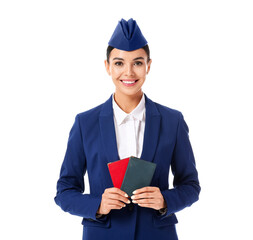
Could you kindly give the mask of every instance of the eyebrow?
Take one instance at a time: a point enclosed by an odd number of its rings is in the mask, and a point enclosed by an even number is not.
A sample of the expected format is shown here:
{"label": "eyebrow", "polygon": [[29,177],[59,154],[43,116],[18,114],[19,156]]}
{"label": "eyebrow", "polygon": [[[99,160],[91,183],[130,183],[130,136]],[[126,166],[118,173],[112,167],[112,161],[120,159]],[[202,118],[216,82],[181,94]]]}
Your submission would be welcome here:
{"label": "eyebrow", "polygon": [[116,57],[112,59],[115,60],[122,60],[123,61],[125,59]]}
{"label": "eyebrow", "polygon": [[[124,59],[122,58],[116,57],[112,59],[115,60],[119,60],[124,61]],[[133,60],[137,60],[141,59],[144,60],[144,58],[142,57],[136,57],[138,58],[134,58]]]}
{"label": "eyebrow", "polygon": [[132,60],[137,60],[141,59],[144,60],[144,58],[142,57],[138,57]]}

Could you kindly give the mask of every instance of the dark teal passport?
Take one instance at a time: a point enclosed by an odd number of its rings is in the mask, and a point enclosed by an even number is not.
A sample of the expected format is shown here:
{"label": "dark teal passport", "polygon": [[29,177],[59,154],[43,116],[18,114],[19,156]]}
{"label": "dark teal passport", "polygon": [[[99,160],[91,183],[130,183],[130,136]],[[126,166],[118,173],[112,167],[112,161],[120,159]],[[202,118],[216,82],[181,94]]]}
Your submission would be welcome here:
{"label": "dark teal passport", "polygon": [[143,160],[139,158],[134,157],[130,157],[126,172],[120,189],[128,194],[128,196],[133,196],[132,192],[137,189],[147,186],[149,186],[151,182],[156,168],[156,164],[148,161]]}

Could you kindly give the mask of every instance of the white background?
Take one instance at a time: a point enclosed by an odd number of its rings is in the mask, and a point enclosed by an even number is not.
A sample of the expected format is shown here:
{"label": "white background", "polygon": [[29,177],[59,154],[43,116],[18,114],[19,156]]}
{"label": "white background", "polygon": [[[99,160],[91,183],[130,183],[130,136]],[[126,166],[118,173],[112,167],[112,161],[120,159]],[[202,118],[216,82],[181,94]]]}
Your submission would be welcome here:
{"label": "white background", "polygon": [[[63,212],[54,202],[56,183],[66,148],[68,135],[76,114],[94,107],[108,99],[114,90],[114,85],[106,73],[104,66],[105,53],[108,41],[118,22],[122,18],[128,19],[132,17],[136,20],[149,44],[153,61],[151,71],[142,90],[152,100],[181,111],[190,129],[190,137],[194,151],[202,189],[199,202],[177,214],[179,221],[177,228],[180,240],[253,239],[252,226],[252,165],[253,157],[252,150],[253,118],[252,111],[253,49],[253,13],[252,1],[226,1],[222,0],[202,1],[66,1],[62,0],[24,1],[1,0],[0,5],[0,102],[1,106],[0,145],[1,224],[0,239],[81,239],[82,233],[81,218]],[[89,186],[86,179],[86,192],[89,192]]]}

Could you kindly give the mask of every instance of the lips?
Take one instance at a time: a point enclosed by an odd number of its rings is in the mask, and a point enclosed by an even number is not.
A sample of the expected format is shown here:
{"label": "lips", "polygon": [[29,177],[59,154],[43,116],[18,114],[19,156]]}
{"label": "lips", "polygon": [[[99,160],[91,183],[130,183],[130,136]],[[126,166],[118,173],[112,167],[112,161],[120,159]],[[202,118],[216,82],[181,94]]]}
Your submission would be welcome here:
{"label": "lips", "polygon": [[123,79],[125,80],[120,80],[123,84],[124,86],[131,87],[129,86],[134,86],[138,80],[139,79],[133,79],[135,80],[129,79]]}

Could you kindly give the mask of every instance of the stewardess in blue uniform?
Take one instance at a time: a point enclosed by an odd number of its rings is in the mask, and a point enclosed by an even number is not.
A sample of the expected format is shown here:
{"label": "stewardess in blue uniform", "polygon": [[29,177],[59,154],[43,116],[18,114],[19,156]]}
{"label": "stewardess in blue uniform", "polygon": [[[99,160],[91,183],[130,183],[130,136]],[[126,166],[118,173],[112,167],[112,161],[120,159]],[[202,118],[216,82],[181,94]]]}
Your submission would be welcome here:
{"label": "stewardess in blue uniform", "polygon": [[[127,21],[123,19],[119,21],[108,44],[105,66],[107,72],[111,77],[115,87],[115,92],[105,102],[100,105],[76,115],[74,123],[70,131],[67,148],[57,184],[57,193],[55,199],[56,204],[60,206],[63,211],[82,217],[83,233],[83,240],[96,240],[100,239],[117,240],[175,240],[179,238],[176,230],[177,218],[175,213],[191,205],[199,199],[200,187],[193,153],[188,134],[188,127],[181,112],[167,107],[152,101],[141,89],[150,70],[151,62],[149,48],[147,42],[135,20],[131,18]],[[107,164],[130,156],[134,156],[156,164],[156,168],[150,185],[136,190],[129,196],[121,190],[113,186]],[[84,176],[88,172],[90,194],[84,194],[85,187]],[[169,172],[170,166],[173,174],[173,186],[169,186]]]}

